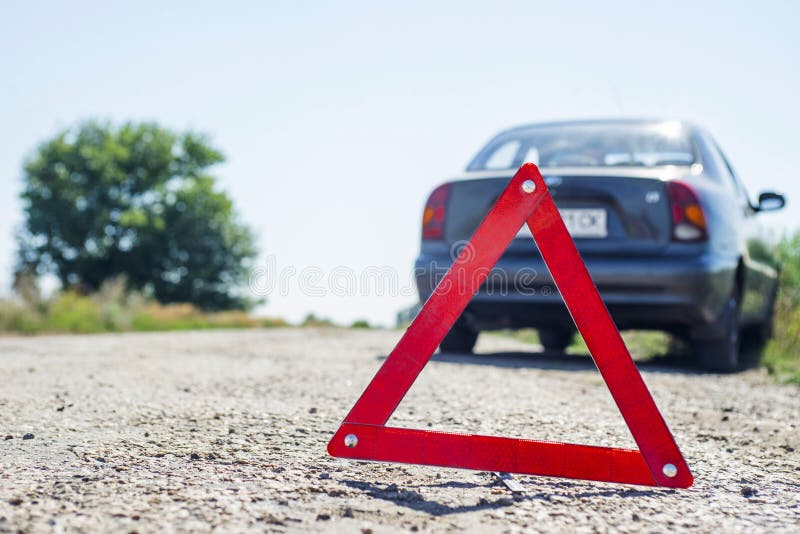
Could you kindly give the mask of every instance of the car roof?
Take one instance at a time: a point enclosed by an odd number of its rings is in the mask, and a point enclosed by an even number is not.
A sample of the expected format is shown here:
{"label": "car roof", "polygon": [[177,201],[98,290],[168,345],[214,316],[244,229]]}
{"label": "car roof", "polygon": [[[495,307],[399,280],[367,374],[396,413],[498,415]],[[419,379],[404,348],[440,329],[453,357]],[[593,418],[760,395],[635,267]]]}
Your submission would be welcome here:
{"label": "car roof", "polygon": [[584,119],[552,121],[532,123],[515,126],[502,131],[497,135],[526,131],[546,127],[573,126],[592,126],[596,125],[619,126],[625,125],[638,126],[658,125],[666,123],[677,123],[687,130],[692,130],[696,127],[687,121],[674,119],[644,118],[606,118],[602,119]]}

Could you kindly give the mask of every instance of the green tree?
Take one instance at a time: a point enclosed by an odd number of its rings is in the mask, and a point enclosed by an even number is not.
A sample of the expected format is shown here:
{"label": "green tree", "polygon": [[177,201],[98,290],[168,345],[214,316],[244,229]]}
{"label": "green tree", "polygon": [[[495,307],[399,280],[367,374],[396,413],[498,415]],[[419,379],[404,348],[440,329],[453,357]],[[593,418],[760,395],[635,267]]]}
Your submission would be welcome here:
{"label": "green tree", "polygon": [[127,123],[120,126],[98,122],[86,122],[69,129],[42,143],[24,165],[23,192],[24,225],[18,235],[18,272],[54,273],[64,286],[87,292],[96,291],[107,278],[125,275],[131,289],[141,290],[162,302],[188,302],[205,309],[227,309],[247,307],[251,303],[241,291],[257,251],[251,230],[240,222],[229,196],[215,189],[215,181],[207,169],[225,159],[203,136],[190,132],[178,134],[152,123]]}

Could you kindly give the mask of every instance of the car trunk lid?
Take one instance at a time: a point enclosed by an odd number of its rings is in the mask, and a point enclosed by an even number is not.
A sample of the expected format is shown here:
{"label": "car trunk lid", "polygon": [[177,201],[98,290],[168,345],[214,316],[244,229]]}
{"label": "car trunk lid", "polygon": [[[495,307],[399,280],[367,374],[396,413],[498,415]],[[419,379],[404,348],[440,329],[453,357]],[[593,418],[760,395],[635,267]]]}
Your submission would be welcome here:
{"label": "car trunk lid", "polygon": [[[662,176],[650,169],[630,169],[605,168],[596,170],[580,169],[567,172],[562,171],[544,174],[548,188],[582,255],[645,255],[656,254],[669,243],[672,229],[669,200]],[[450,244],[469,239],[511,178],[507,176],[486,177],[452,182],[445,224],[445,238]],[[525,226],[505,253],[530,255],[534,252],[527,228]]]}

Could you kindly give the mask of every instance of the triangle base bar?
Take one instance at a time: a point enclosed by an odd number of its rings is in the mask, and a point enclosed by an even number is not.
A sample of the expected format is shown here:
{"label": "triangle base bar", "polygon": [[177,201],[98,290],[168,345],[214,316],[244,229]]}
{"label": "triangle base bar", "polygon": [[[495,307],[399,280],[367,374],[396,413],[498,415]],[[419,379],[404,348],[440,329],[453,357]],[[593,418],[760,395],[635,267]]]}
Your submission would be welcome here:
{"label": "triangle base bar", "polygon": [[333,457],[425,465],[484,471],[493,471],[652,486],[656,484],[641,453],[636,450],[611,448],[520,439],[358,424],[344,423],[329,444],[328,451]]}

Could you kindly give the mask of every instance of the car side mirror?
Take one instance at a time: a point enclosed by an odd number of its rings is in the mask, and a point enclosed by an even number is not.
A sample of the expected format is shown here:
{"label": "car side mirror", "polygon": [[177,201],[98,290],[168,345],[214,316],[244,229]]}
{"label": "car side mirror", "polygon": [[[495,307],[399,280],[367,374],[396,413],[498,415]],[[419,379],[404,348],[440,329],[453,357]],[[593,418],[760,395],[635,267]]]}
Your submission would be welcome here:
{"label": "car side mirror", "polygon": [[757,211],[773,211],[782,209],[785,206],[786,202],[784,195],[770,191],[766,191],[759,194],[758,200]]}

